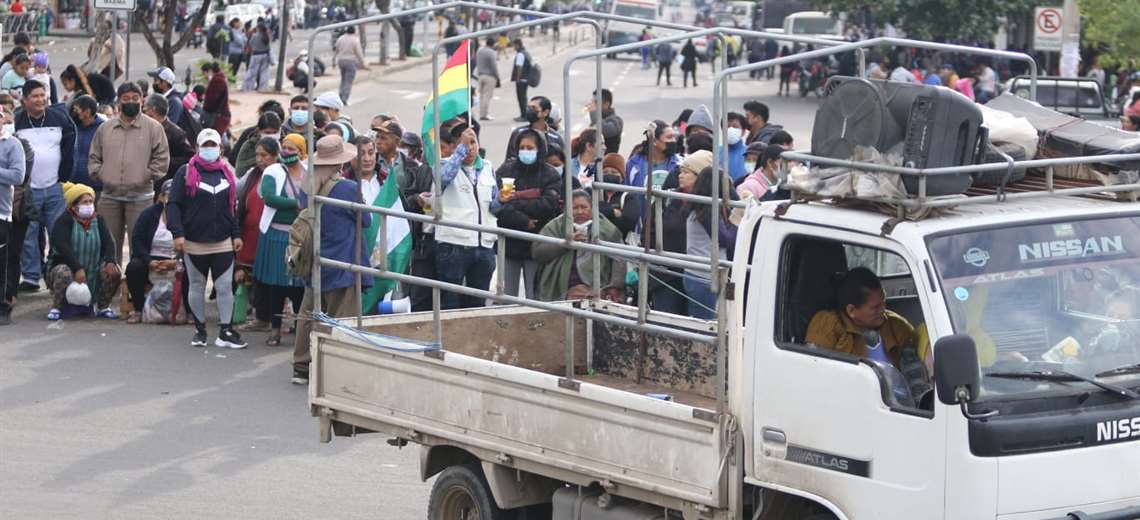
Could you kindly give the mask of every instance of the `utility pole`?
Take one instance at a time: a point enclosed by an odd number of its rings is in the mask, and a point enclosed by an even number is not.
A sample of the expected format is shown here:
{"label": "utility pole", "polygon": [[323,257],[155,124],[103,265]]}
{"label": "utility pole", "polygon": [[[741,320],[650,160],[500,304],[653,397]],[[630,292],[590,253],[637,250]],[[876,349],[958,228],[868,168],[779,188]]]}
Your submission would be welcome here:
{"label": "utility pole", "polygon": [[282,91],[283,87],[287,42],[291,33],[291,4],[291,0],[282,0],[281,17],[281,32],[279,39],[278,63],[274,90],[278,91]]}
{"label": "utility pole", "polygon": [[1060,77],[1078,77],[1080,62],[1080,17],[1077,0],[1064,0],[1062,15],[1062,44],[1060,62]]}

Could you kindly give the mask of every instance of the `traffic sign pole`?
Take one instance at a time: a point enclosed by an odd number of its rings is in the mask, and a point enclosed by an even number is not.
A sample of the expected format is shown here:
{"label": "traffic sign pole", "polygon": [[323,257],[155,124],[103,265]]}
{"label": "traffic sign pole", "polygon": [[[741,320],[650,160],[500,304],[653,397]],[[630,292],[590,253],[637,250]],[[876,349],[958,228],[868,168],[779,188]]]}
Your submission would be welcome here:
{"label": "traffic sign pole", "polygon": [[[136,9],[136,0],[94,0],[94,6],[95,10],[111,11],[114,13],[112,17],[111,48],[110,80],[114,83],[117,70],[117,56],[118,46],[117,42],[119,18],[119,12],[124,11],[130,13]],[[129,61],[129,44],[126,50]],[[129,71],[129,62],[128,60],[126,69]]]}

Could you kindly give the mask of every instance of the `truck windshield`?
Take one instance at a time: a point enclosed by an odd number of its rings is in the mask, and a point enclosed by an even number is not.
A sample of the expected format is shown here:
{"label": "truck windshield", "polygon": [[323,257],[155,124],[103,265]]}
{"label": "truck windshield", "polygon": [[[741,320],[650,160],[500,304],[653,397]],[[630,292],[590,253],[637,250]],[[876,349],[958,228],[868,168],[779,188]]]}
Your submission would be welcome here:
{"label": "truck windshield", "polygon": [[649,20],[655,20],[657,12],[655,8],[648,6],[628,4],[620,4],[620,3],[615,6],[614,14],[622,16],[634,17]]}
{"label": "truck windshield", "polygon": [[829,35],[838,35],[838,29],[837,21],[829,17],[803,17],[794,19],[792,25],[792,33],[800,35],[810,35],[814,34]]}
{"label": "truck windshield", "polygon": [[928,242],[955,332],[969,334],[976,342],[983,379],[981,399],[999,399],[1031,393],[1066,393],[1074,390],[1087,391],[1093,387],[1086,382],[991,377],[987,374],[1065,371],[1130,387],[1140,384],[1140,266],[1140,216],[1067,221],[986,229],[933,237]]}

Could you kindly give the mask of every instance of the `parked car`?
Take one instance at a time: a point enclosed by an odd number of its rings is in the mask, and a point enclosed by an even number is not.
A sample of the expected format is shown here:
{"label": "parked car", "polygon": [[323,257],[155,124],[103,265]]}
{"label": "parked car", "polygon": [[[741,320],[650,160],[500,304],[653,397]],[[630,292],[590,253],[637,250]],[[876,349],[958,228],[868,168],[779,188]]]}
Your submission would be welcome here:
{"label": "parked car", "polygon": [[[1105,97],[1099,83],[1090,78],[1068,78],[1047,76],[1038,78],[1036,102],[1043,106],[1065,114],[1097,122],[1116,122],[1119,115],[1116,110]],[[1025,99],[1030,99],[1031,79],[1027,76],[1017,76],[1006,82],[1005,90]]]}

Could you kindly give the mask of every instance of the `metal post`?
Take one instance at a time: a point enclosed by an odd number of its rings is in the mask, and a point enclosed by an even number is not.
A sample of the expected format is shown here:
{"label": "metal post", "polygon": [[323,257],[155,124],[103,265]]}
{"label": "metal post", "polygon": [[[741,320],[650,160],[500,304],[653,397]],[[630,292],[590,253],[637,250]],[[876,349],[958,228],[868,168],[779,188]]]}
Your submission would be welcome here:
{"label": "metal post", "polygon": [[575,352],[574,337],[574,317],[568,314],[565,319],[566,321],[566,344],[565,348],[566,356],[566,378],[571,379],[575,378],[575,361],[574,356]]}
{"label": "metal post", "polygon": [[[281,30],[278,54],[279,56],[274,89],[281,92],[283,86],[286,54],[287,41],[291,33],[291,9],[290,0],[282,0],[281,17]],[[312,73],[310,68],[310,75]]]}
{"label": "metal post", "polygon": [[113,85],[116,80],[117,64],[117,50],[118,20],[118,11],[112,13],[112,21],[111,44],[112,42],[110,61],[110,79]]}
{"label": "metal post", "polygon": [[[354,278],[354,286],[356,318],[357,328],[362,328],[363,303],[362,298],[362,273],[356,271]],[[352,263],[358,262],[360,258],[362,246],[362,212],[358,211],[354,211],[355,220],[354,224],[355,230],[353,250],[354,250]],[[356,175],[358,200],[366,204],[370,203],[363,200],[363,172],[357,170]],[[361,165],[362,147],[357,146],[357,166]],[[386,216],[380,215],[375,216],[386,220]]]}
{"label": "metal post", "polygon": [[131,31],[134,15],[132,11],[127,16],[127,22],[125,44],[125,58],[124,77],[124,81],[130,81],[131,61]]}

